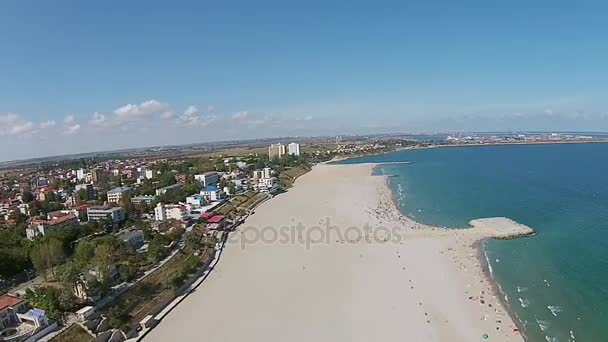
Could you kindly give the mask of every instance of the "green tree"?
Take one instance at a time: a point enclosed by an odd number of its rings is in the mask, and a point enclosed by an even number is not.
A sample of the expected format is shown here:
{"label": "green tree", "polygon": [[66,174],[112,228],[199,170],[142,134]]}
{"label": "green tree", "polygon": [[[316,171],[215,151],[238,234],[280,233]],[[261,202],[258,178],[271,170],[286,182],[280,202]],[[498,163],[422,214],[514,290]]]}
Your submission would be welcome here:
{"label": "green tree", "polygon": [[129,319],[129,315],[126,309],[119,305],[117,305],[110,308],[108,312],[108,322],[111,327],[117,329],[121,329],[127,324]]}
{"label": "green tree", "polygon": [[47,247],[41,244],[37,244],[31,249],[30,254],[30,258],[32,263],[34,267],[38,273],[43,275],[45,282],[47,279],[47,271],[50,266],[48,261],[49,257]]}
{"label": "green tree", "polygon": [[95,248],[91,242],[87,241],[82,241],[77,244],[75,249],[74,258],[75,262],[81,267],[85,267],[85,265],[89,265],[91,261],[95,255]]}
{"label": "green tree", "polygon": [[33,201],[34,199],[34,197],[31,191],[27,190],[24,190],[22,196],[22,201],[25,203],[29,203]]}
{"label": "green tree", "polygon": [[149,242],[147,254],[148,258],[151,262],[158,262],[164,258],[167,254],[167,250],[165,247],[165,240],[157,236]]}

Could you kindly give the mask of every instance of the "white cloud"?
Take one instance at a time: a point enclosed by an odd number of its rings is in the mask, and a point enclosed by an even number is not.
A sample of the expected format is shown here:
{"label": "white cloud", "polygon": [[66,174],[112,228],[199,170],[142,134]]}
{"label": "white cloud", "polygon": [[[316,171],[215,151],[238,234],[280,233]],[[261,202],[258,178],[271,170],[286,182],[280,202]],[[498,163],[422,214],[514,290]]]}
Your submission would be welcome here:
{"label": "white cloud", "polygon": [[77,133],[80,129],[81,128],[80,124],[72,124],[74,125],[69,125],[65,127],[64,134],[69,135],[71,135]]}
{"label": "white cloud", "polygon": [[44,121],[40,123],[39,122],[39,127],[42,129],[53,127],[57,124],[56,123],[54,120],[46,120],[48,121]]}
{"label": "white cloud", "polygon": [[31,121],[22,118],[19,114],[9,113],[8,114],[0,115],[0,136],[5,135],[14,135],[18,136],[25,135],[36,132],[36,125]]}
{"label": "white cloud", "polygon": [[159,113],[163,114],[171,111],[168,104],[160,102],[156,100],[152,99],[152,100],[145,101],[139,104],[128,104],[124,106],[117,108],[113,112],[120,120],[125,121],[135,120],[146,116],[152,114]]}
{"label": "white cloud", "polygon": [[93,118],[89,121],[90,123],[91,124],[95,126],[105,126],[108,122],[106,115],[96,112],[93,114]]}
{"label": "white cloud", "polygon": [[177,118],[176,123],[180,126],[203,127],[216,120],[216,115],[204,115],[198,107],[192,105],[187,107],[185,111]]}
{"label": "white cloud", "polygon": [[240,121],[244,120],[248,118],[249,114],[247,111],[239,111],[241,112],[237,112],[232,115],[232,119],[235,120]]}
{"label": "white cloud", "polygon": [[71,124],[75,121],[75,117],[73,115],[69,115],[65,117],[63,121],[64,121],[65,124]]}
{"label": "white cloud", "polygon": [[196,106],[193,106],[191,105],[184,111],[183,115],[186,116],[193,117],[191,116],[199,115],[200,111]]}

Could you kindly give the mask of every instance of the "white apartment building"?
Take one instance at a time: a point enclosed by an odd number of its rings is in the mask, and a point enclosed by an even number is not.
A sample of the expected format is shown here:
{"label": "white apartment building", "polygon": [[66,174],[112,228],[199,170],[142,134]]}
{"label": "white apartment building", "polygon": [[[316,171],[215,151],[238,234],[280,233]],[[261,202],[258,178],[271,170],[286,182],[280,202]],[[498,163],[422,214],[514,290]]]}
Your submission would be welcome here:
{"label": "white apartment building", "polygon": [[176,184],[175,184],[160,188],[155,190],[156,196],[160,196],[163,195],[168,192],[177,190],[181,188],[182,186],[183,185],[178,183]]}
{"label": "white apartment building", "polygon": [[286,154],[286,150],[285,146],[281,143],[276,143],[278,144],[271,144],[268,149],[269,159],[278,158],[280,158]]}
{"label": "white apartment building", "polygon": [[123,208],[119,207],[113,207],[102,206],[98,207],[89,207],[87,210],[87,216],[89,221],[100,221],[108,219],[115,223],[121,222],[125,220],[125,213]]}
{"label": "white apartment building", "polygon": [[254,171],[253,172],[253,179],[256,180],[264,178],[264,172],[261,170],[256,170]]}
{"label": "white apartment building", "polygon": [[203,174],[195,175],[194,178],[200,182],[201,182],[203,187],[206,187],[217,184],[219,181],[219,173],[215,171],[210,171],[212,172],[207,172]]}
{"label": "white apartment building", "polygon": [[121,232],[117,234],[117,238],[131,245],[135,248],[139,248],[144,242],[144,235],[143,230],[139,230],[138,229],[134,230],[126,230]]}
{"label": "white apartment building", "polygon": [[140,196],[136,196],[131,198],[131,203],[136,204],[140,204],[145,203],[149,205],[155,200],[156,196],[152,195],[142,195]]}
{"label": "white apartment building", "polygon": [[169,205],[164,205],[160,203],[154,208],[155,214],[155,220],[160,221],[165,221],[171,219],[182,221],[186,217],[187,213],[187,208],[183,205],[177,205],[173,204]]}
{"label": "white apartment building", "polygon": [[257,190],[261,192],[268,193],[275,193],[278,191],[279,187],[278,181],[277,181],[276,177],[273,177],[269,178],[259,179],[256,185]]}
{"label": "white apartment building", "polygon": [[188,196],[186,199],[186,204],[188,204],[195,208],[198,208],[204,206],[206,202],[204,196],[200,195],[191,195],[193,196]]}
{"label": "white apartment building", "polygon": [[289,143],[287,147],[287,153],[290,155],[300,156],[300,144],[293,142],[291,143]]}
{"label": "white apartment building", "polygon": [[118,187],[108,191],[107,194],[107,201],[110,203],[115,203],[117,204],[121,202],[126,195],[130,194],[133,190],[129,187],[124,186],[122,187]]}
{"label": "white apartment building", "polygon": [[263,177],[261,178],[268,179],[266,178],[271,178],[272,174],[272,172],[271,168],[267,167],[263,169]]}
{"label": "white apartment building", "polygon": [[78,169],[76,172],[76,176],[78,180],[82,180],[86,177],[86,173],[84,169]]}
{"label": "white apartment building", "polygon": [[152,170],[145,170],[144,175],[144,176],[146,179],[150,179],[154,178],[155,172]]}

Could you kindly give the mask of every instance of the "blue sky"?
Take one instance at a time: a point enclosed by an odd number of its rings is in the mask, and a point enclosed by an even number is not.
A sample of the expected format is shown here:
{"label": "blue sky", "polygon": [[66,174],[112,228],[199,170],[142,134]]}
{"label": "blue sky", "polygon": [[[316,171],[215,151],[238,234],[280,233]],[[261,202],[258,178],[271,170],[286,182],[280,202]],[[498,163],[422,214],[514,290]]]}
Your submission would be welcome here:
{"label": "blue sky", "polygon": [[170,2],[166,1],[11,1],[0,2],[0,144],[0,160],[140,146],[277,136],[385,132],[420,132],[478,130],[608,130],[607,89],[608,38],[607,5],[598,2],[518,1],[498,2],[368,1],[217,1]]}

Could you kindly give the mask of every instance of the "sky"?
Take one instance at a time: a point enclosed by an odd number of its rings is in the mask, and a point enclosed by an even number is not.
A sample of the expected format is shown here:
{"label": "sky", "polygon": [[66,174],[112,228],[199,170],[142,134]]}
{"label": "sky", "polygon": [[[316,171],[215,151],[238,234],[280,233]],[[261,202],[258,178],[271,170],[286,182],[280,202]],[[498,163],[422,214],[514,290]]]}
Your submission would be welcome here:
{"label": "sky", "polygon": [[0,161],[125,148],[269,137],[406,132],[553,130],[608,131],[608,20],[608,4],[600,2],[520,1],[263,1],[34,1],[4,0],[0,5]]}

